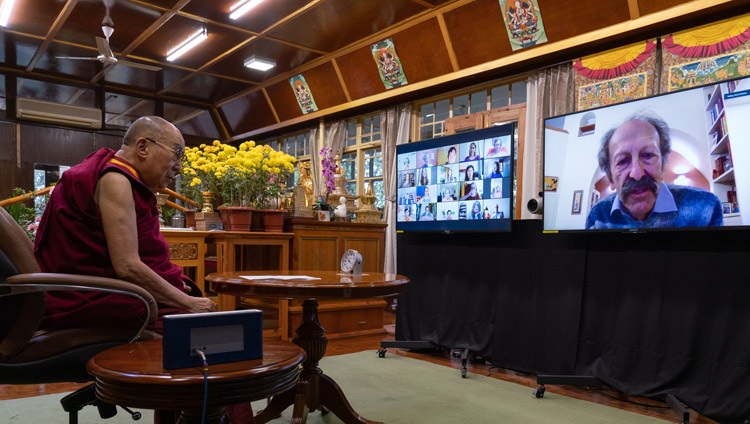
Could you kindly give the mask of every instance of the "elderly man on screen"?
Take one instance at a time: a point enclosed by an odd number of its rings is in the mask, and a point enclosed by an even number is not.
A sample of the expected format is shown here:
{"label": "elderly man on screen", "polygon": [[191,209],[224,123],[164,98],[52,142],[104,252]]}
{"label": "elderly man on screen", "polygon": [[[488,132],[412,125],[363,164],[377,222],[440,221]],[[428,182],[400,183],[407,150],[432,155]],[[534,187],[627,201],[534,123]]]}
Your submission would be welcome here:
{"label": "elderly man on screen", "polygon": [[723,215],[720,201],[713,193],[699,188],[667,184],[662,181],[664,169],[671,147],[668,124],[654,115],[638,114],[629,118],[619,126],[610,130],[603,136],[598,156],[599,166],[606,174],[616,192],[606,197],[594,205],[587,218],[586,228],[605,229],[630,228],[689,227],[723,226]]}

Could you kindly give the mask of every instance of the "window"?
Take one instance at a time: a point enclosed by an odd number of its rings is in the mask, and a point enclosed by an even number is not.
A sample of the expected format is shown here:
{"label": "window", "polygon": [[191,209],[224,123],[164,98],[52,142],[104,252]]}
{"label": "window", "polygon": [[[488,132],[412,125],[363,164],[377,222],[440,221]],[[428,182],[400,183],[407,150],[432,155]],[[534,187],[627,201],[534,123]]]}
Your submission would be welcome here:
{"label": "window", "polygon": [[[305,130],[300,132],[283,136],[279,138],[265,140],[261,144],[266,144],[277,150],[280,150],[296,158],[298,162],[310,162],[310,148],[311,144],[309,138],[310,130]],[[299,179],[299,166],[296,164],[294,174],[290,176],[289,181],[287,181],[287,190],[291,191]]]}
{"label": "window", "polygon": [[376,198],[375,206],[382,210],[385,205],[381,143],[381,131],[380,127],[381,113],[377,113],[347,120],[347,133],[344,151],[341,158],[341,163],[346,179],[346,188],[349,193],[355,195],[363,195],[368,184],[373,183],[373,192]]}
{"label": "window", "polygon": [[526,80],[509,83],[497,83],[447,95],[447,97],[435,99],[416,105],[419,109],[419,116],[418,133],[414,134],[416,141],[439,137],[445,135],[445,122],[447,118],[467,115],[526,102]]}

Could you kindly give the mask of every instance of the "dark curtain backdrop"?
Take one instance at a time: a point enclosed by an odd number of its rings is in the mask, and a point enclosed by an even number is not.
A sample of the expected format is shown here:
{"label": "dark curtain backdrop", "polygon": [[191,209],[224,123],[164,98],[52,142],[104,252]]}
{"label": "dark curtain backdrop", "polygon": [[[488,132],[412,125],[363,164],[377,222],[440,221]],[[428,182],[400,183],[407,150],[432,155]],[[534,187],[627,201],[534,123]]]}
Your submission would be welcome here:
{"label": "dark curtain backdrop", "polygon": [[498,366],[535,374],[594,375],[622,393],[660,398],[669,393],[702,414],[722,423],[742,423],[750,417],[750,302],[750,231],[691,231],[632,234],[607,233],[593,234],[578,233],[542,234],[541,221],[514,221],[512,233],[475,233],[455,234],[403,233],[398,235],[398,273],[410,277],[412,282],[399,300],[396,330],[397,340],[425,340],[447,348],[467,348],[485,357]]}

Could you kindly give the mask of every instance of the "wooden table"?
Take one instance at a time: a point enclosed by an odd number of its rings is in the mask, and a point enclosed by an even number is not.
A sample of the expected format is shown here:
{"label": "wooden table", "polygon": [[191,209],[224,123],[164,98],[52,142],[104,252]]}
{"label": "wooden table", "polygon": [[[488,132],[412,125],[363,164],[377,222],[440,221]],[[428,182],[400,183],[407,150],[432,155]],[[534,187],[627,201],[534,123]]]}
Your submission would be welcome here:
{"label": "wooden table", "polygon": [[[200,423],[204,397],[204,385],[203,366],[169,370],[163,369],[162,343],[160,339],[136,342],[115,347],[99,353],[88,362],[87,369],[95,378],[97,397],[108,403],[146,409],[181,409],[181,423]],[[305,353],[300,347],[292,343],[273,339],[263,339],[263,359],[250,360],[219,364],[208,364],[208,402],[206,406],[206,423],[221,423],[225,406],[267,398],[292,390],[297,386],[300,373],[300,364],[305,358]]]}
{"label": "wooden table", "polygon": [[[259,413],[255,418],[256,424],[263,424],[276,417],[290,405],[294,405],[292,423],[306,423],[307,409],[312,411],[325,407],[345,423],[376,423],[362,417],[354,411],[338,384],[318,367],[320,359],[324,357],[327,346],[327,337],[317,318],[318,308],[317,299],[349,299],[383,297],[401,293],[409,281],[406,277],[394,274],[374,273],[366,273],[361,276],[351,276],[332,271],[255,271],[220,273],[209,274],[206,278],[213,290],[224,295],[270,297],[293,299],[304,299],[302,322],[295,332],[294,343],[302,347],[307,354],[298,386],[274,397],[266,409]],[[241,277],[243,276],[264,275],[307,276],[319,278],[319,280],[305,280],[297,279],[289,280],[273,279],[251,280]]]}

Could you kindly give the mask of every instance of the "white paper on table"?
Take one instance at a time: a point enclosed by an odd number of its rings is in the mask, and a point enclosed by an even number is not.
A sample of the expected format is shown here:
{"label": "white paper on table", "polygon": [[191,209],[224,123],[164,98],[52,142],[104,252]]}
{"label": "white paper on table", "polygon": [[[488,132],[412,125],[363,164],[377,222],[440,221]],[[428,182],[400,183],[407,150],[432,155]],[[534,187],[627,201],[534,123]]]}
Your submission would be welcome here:
{"label": "white paper on table", "polygon": [[271,279],[282,280],[319,280],[321,278],[302,275],[254,275],[250,276],[244,275],[239,277],[250,280],[267,280]]}

